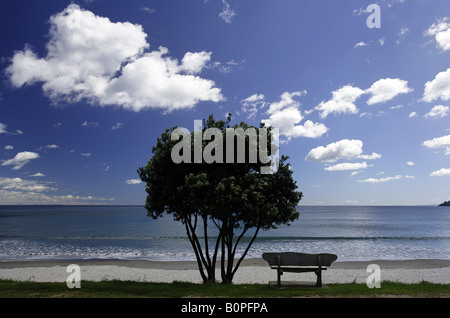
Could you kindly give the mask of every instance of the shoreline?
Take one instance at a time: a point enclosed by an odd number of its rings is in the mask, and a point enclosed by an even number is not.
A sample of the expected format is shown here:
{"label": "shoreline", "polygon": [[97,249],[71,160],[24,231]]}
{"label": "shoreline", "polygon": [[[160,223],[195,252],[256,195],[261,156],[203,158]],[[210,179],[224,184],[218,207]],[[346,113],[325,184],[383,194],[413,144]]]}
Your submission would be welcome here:
{"label": "shoreline", "polygon": [[[0,279],[9,279],[20,281],[53,282],[66,282],[71,272],[67,272],[67,266],[73,264],[80,265],[81,280],[91,281],[120,280],[143,282],[155,282],[170,283],[176,281],[202,283],[196,261],[161,261],[139,260],[113,260],[102,259],[100,260],[38,260],[0,261]],[[409,283],[418,283],[425,281],[433,283],[450,284],[450,260],[436,259],[417,259],[415,260],[393,260],[349,261],[335,262],[322,274],[324,284],[341,283],[365,283],[372,271],[367,272],[367,265],[376,264],[380,267],[381,281],[391,281]],[[233,282],[237,284],[267,284],[271,281],[275,281],[277,276],[276,270],[270,269],[266,261],[262,259],[244,259],[236,273]],[[284,273],[282,280],[287,281],[306,281],[315,282],[316,276],[313,272],[307,273]],[[216,279],[220,280],[220,261],[216,266]]]}
{"label": "shoreline", "polygon": [[[140,259],[44,259],[40,260],[32,259],[25,259],[23,260],[0,260],[0,269],[21,268],[43,267],[66,266],[72,264],[76,264],[82,266],[115,266],[135,268],[150,269],[179,270],[198,270],[198,266],[196,261],[160,261]],[[450,260],[440,259],[410,259],[408,260],[392,260],[348,261],[336,261],[331,265],[330,269],[366,269],[369,264],[376,264],[385,269],[426,269],[450,267]],[[268,267],[268,263],[261,258],[249,258],[242,261],[240,267]],[[220,267],[220,260],[217,260],[216,267]]]}

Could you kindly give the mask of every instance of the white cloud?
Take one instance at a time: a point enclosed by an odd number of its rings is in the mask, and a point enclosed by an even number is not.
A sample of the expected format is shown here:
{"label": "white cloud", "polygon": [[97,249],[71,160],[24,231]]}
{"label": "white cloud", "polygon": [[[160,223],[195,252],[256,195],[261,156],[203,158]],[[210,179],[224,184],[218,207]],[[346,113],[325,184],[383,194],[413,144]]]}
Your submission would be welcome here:
{"label": "white cloud", "polygon": [[440,118],[447,116],[450,112],[450,106],[436,105],[428,113],[423,116],[426,117],[442,117]]}
{"label": "white cloud", "polygon": [[7,129],[6,131],[7,126],[5,124],[1,123],[0,124],[0,134],[5,133],[7,133]]}
{"label": "white cloud", "polygon": [[84,157],[91,157],[92,154],[90,153],[81,153],[80,155]]}
{"label": "white cloud", "polygon": [[255,116],[258,112],[261,109],[266,105],[265,98],[266,97],[262,94],[254,94],[250,96],[242,100],[241,99],[242,111],[248,113],[249,113],[248,119],[249,118],[251,118]]}
{"label": "white cloud", "polygon": [[95,121],[89,122],[86,120],[82,123],[82,125],[80,126],[85,127],[98,127],[99,125],[99,123]]}
{"label": "white cloud", "polygon": [[52,144],[48,145],[39,147],[39,149],[55,149],[59,148],[59,146],[55,144]]}
{"label": "white cloud", "polygon": [[[402,177],[401,175],[397,175],[393,177],[376,178],[370,178],[362,180],[358,180],[358,182],[365,183],[382,183],[401,179]],[[411,176],[408,176],[406,177],[411,178]]]}
{"label": "white cloud", "polygon": [[92,204],[103,203],[106,201],[112,201],[116,199],[112,198],[105,198],[93,196],[65,195],[60,195],[48,194],[44,192],[29,191],[7,190],[0,189],[0,201],[4,204],[12,205],[23,204],[62,204],[66,205],[71,204],[71,205]]}
{"label": "white cloud", "polygon": [[233,60],[231,60],[224,63],[222,62],[216,61],[212,63],[207,64],[205,67],[209,69],[217,70],[221,73],[223,74],[227,74],[237,67],[241,68],[242,69],[241,65],[246,61],[244,60],[240,61],[242,62],[237,62]]}
{"label": "white cloud", "polygon": [[112,130],[116,130],[121,128],[126,124],[124,123],[119,122],[117,123],[111,127]]}
{"label": "white cloud", "polygon": [[6,150],[11,150],[15,148],[11,145],[8,145],[3,148]]}
{"label": "white cloud", "polygon": [[438,73],[433,80],[425,83],[425,87],[424,94],[422,100],[426,102],[431,102],[435,100],[440,99],[446,101],[450,99],[450,68],[446,69],[448,70]]}
{"label": "white cloud", "polygon": [[32,175],[29,176],[33,177],[45,177],[45,175],[43,173],[39,172],[37,173],[36,173]]}
{"label": "white cloud", "polygon": [[314,108],[319,111],[322,118],[326,118],[329,114],[334,113],[350,113],[355,114],[359,111],[354,103],[364,92],[362,89],[349,85],[347,85],[337,90],[332,92],[332,99],[325,102],[322,102]]}
{"label": "white cloud", "polygon": [[358,158],[367,160],[371,160],[380,159],[382,157],[381,154],[379,154],[374,152],[370,155],[360,155],[356,157]]}
{"label": "white cloud", "polygon": [[355,44],[354,48],[355,46],[355,48],[368,46],[368,44],[362,41],[363,42],[357,42],[359,43]]}
{"label": "white cloud", "polygon": [[410,166],[415,166],[416,164],[412,161],[407,161],[407,165]]}
{"label": "white cloud", "polygon": [[404,36],[409,33],[409,29],[406,27],[401,27],[400,31],[398,35],[400,36]]}
{"label": "white cloud", "polygon": [[435,171],[430,174],[430,176],[441,176],[450,175],[450,168],[447,169],[443,168],[442,169]]}
{"label": "white cloud", "polygon": [[[308,119],[302,126],[300,123],[304,118],[299,109],[300,103],[293,98],[306,94],[306,91],[301,92],[294,92],[292,93],[286,92],[281,95],[281,100],[278,102],[271,103],[267,112],[271,116],[267,119],[261,121],[268,126],[279,128],[280,135],[287,137],[288,140],[298,137],[317,138],[326,133],[328,129],[323,123],[314,123]],[[249,100],[254,100],[261,99],[261,95],[252,95]]]}
{"label": "white cloud", "polygon": [[10,178],[0,177],[0,188],[3,190],[13,190],[26,191],[39,192],[51,190],[55,190],[52,188],[44,184],[38,182],[34,180],[26,180],[19,178]]}
{"label": "white cloud", "polygon": [[279,102],[275,102],[271,103],[267,112],[267,113],[272,115],[275,114],[283,109],[290,108],[290,107],[297,108],[301,105],[300,104],[299,102],[293,99],[293,97],[298,97],[306,94],[308,92],[304,91],[297,91],[299,92],[295,92],[289,93],[290,92],[285,92],[281,95],[281,99]]}
{"label": "white cloud", "polygon": [[130,184],[130,185],[134,184],[138,184],[143,182],[139,179],[131,179],[124,181],[127,183],[125,184]]}
{"label": "white cloud", "polygon": [[436,138],[432,138],[434,139],[424,141],[422,145],[429,148],[446,148],[446,152],[445,153],[446,155],[450,155],[450,135],[448,135],[440,137]]}
{"label": "white cloud", "polygon": [[182,60],[178,70],[190,74],[195,74],[200,73],[205,66],[207,62],[209,62],[211,58],[211,52],[206,52],[202,51],[204,52],[193,53],[191,52],[187,52],[184,56]]}
{"label": "white cloud", "polygon": [[437,47],[444,51],[450,50],[450,23],[447,22],[449,18],[444,18],[439,20],[435,23],[431,25],[429,29],[425,31],[425,35],[432,36],[434,36],[435,40],[437,44]]}
{"label": "white cloud", "polygon": [[368,89],[365,92],[372,95],[367,102],[368,105],[372,105],[378,103],[389,101],[398,95],[401,94],[412,92],[412,89],[408,87],[408,82],[404,80],[398,79],[387,78],[385,79],[381,79],[376,82]]}
{"label": "white cloud", "polygon": [[411,112],[408,117],[411,118],[416,117],[419,115],[415,112]]}
{"label": "white cloud", "polygon": [[328,171],[339,171],[356,170],[360,170],[365,169],[370,166],[365,162],[361,162],[363,163],[342,163],[326,167],[324,169]]}
{"label": "white cloud", "polygon": [[361,140],[352,140],[344,139],[337,142],[329,144],[326,147],[320,146],[311,150],[308,154],[305,159],[306,160],[314,162],[334,162],[338,160],[343,159],[347,160],[358,156],[362,154],[363,150],[362,151],[363,143]]}
{"label": "white cloud", "polygon": [[358,109],[355,104],[356,100],[360,97],[365,94],[371,95],[367,102],[368,106],[374,104],[388,101],[401,94],[412,92],[412,89],[408,87],[408,82],[397,78],[394,79],[390,78],[381,79],[373,83],[371,87],[365,90],[349,85],[344,86],[332,92],[332,98],[327,101],[323,101],[314,108],[319,111],[322,118],[326,118],[329,114],[336,113],[349,113],[354,114],[358,113]]}
{"label": "white cloud", "polygon": [[144,11],[150,14],[152,14],[156,12],[156,9],[153,7],[143,6],[145,7],[141,7],[140,10]]}
{"label": "white cloud", "polygon": [[289,138],[293,137],[293,138],[297,137],[316,138],[320,137],[325,134],[328,130],[328,129],[324,124],[320,123],[315,123],[310,120],[308,120],[302,125],[292,125],[290,131],[285,135]]}
{"label": "white cloud", "polygon": [[231,23],[232,21],[232,20],[236,14],[234,10],[230,6],[227,2],[226,0],[222,0],[222,2],[224,6],[222,11],[219,15],[219,16],[223,21],[227,23]]}
{"label": "white cloud", "polygon": [[[90,204],[94,203],[114,200],[114,198],[105,198],[93,196],[65,195],[48,194],[48,192],[53,192],[58,190],[57,188],[49,186],[50,182],[45,182],[33,180],[27,180],[20,178],[14,178],[0,177],[0,202],[3,204],[13,205],[18,204]],[[43,176],[43,173],[37,173],[32,176]]]}
{"label": "white cloud", "polygon": [[65,102],[77,102],[84,99],[90,103],[102,106],[120,106],[129,110],[137,111],[147,108],[160,108],[167,112],[182,108],[191,108],[201,101],[210,101],[217,102],[223,100],[220,89],[215,87],[215,82],[192,75],[201,71],[211,54],[206,52],[195,53],[187,52],[181,63],[174,59],[165,56],[168,52],[167,48],[161,47],[156,51],[146,52],[150,45],[146,41],[147,35],[140,25],[135,25],[128,22],[112,22],[107,18],[97,16],[72,4],[63,11],[49,18],[51,26],[47,48],[48,52],[46,58],[40,58],[28,47],[15,53],[7,72],[12,83],[16,87],[42,82],[42,90],[54,103]]}
{"label": "white cloud", "polygon": [[3,161],[2,166],[12,165],[13,166],[13,170],[18,170],[20,169],[31,160],[39,158],[39,154],[34,152],[24,151],[26,152],[21,152],[17,153],[15,157],[11,159],[5,160],[1,160]]}

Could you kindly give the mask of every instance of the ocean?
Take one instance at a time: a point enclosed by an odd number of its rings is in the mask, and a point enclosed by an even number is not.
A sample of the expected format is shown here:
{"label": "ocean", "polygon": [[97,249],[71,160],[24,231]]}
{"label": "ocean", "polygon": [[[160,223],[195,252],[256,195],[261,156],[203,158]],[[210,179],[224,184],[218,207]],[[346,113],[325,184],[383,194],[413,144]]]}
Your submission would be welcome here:
{"label": "ocean", "polygon": [[[172,220],[171,215],[155,220],[147,216],[145,208],[141,206],[0,206],[0,261],[23,260],[136,259],[167,261],[179,261],[196,260],[183,225]],[[261,231],[246,258],[260,258],[263,252],[277,252],[332,253],[338,255],[338,261],[353,260],[365,260],[450,259],[450,208],[433,206],[299,206],[300,218],[289,226],[281,226],[276,230]],[[240,245],[237,254],[242,253],[250,238],[246,237]],[[214,236],[216,231],[212,227],[209,232]]]}

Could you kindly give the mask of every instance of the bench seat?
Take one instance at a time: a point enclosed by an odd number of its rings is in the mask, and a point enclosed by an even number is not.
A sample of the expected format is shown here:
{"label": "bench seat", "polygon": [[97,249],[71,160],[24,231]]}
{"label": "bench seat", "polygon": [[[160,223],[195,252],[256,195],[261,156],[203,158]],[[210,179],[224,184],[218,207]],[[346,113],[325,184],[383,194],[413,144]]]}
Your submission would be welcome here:
{"label": "bench seat", "polygon": [[333,254],[321,253],[323,254],[311,254],[287,252],[281,253],[265,253],[262,255],[263,259],[267,261],[271,269],[277,269],[277,286],[281,288],[281,275],[285,272],[295,272],[299,273],[306,272],[313,272],[317,275],[316,287],[322,287],[322,271],[327,269],[337,258],[337,256]]}

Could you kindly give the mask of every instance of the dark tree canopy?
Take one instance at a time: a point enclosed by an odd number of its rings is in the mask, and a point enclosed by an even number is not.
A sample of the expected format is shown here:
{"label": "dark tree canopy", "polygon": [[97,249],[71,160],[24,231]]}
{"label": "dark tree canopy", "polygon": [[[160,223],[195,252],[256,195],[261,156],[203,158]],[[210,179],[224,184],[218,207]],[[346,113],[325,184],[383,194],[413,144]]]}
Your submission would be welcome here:
{"label": "dark tree canopy", "polygon": [[[139,167],[138,172],[141,180],[145,182],[147,195],[145,206],[149,216],[157,218],[170,213],[175,220],[183,223],[195,253],[203,281],[215,281],[215,267],[218,256],[220,255],[222,283],[231,283],[235,273],[257,236],[259,230],[267,230],[283,224],[288,224],[298,218],[299,214],[296,208],[302,196],[302,192],[297,192],[297,186],[287,161],[288,157],[282,156],[279,161],[278,170],[272,174],[261,174],[260,169],[263,164],[259,159],[255,162],[249,159],[249,147],[256,142],[260,148],[259,140],[251,140],[247,136],[246,141],[245,162],[241,163],[226,163],[226,149],[220,154],[215,147],[211,153],[223,155],[222,163],[194,163],[194,131],[187,137],[190,144],[190,163],[173,163],[172,150],[182,139],[172,140],[171,135],[177,127],[172,127],[163,133],[152,150],[153,155],[145,167]],[[215,121],[211,114],[208,119],[203,121],[202,133],[209,128],[217,128],[225,144],[231,116],[225,121]],[[235,265],[234,261],[237,247],[246,233],[251,239],[243,253]],[[217,230],[217,235],[211,247],[208,229],[211,223]],[[211,151],[212,141],[221,139],[216,136],[211,140],[203,140],[201,146],[203,150]],[[230,128],[242,128],[246,131],[249,127],[257,129],[242,122]],[[267,140],[267,149],[271,149],[271,127]],[[233,155],[237,160],[237,143]],[[180,153],[185,156],[184,149]],[[265,128],[263,124],[258,128]]]}

